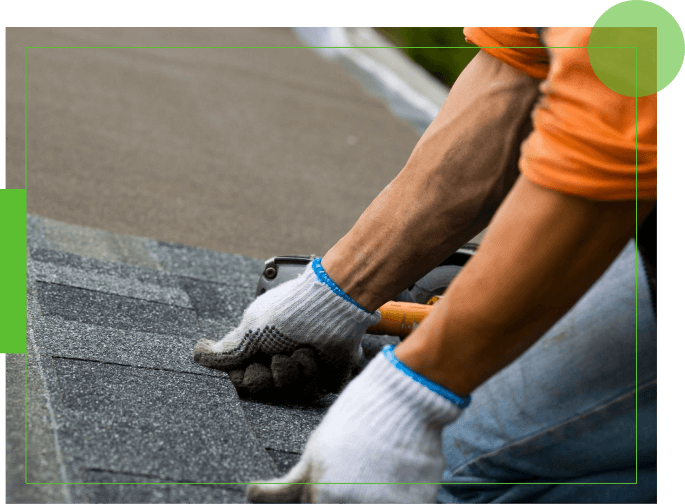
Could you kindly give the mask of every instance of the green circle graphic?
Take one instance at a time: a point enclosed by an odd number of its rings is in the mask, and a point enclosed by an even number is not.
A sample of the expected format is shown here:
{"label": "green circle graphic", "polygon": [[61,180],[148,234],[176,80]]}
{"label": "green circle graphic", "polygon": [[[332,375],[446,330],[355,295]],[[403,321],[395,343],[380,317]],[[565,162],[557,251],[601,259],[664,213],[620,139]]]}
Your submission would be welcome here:
{"label": "green circle graphic", "polygon": [[639,97],[653,94],[665,88],[676,76],[680,70],[685,56],[685,41],[681,28],[668,11],[653,3],[643,0],[630,0],[617,4],[609,9],[598,19],[593,28],[589,40],[589,50],[590,63],[597,77],[609,88],[622,95]]}

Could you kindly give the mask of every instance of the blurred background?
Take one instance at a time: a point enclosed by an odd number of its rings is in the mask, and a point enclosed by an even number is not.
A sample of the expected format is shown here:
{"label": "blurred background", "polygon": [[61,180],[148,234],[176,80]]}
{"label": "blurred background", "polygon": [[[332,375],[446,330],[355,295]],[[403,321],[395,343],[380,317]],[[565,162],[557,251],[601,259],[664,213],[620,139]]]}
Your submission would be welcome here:
{"label": "blurred background", "polygon": [[[376,27],[375,30],[400,49],[408,56],[446,86],[451,87],[461,72],[475,55],[478,50],[475,45],[466,43],[463,33],[463,27]],[[425,49],[428,47],[469,47],[462,49]]]}
{"label": "blurred background", "polygon": [[[443,49],[439,47],[464,46],[463,28],[7,28],[7,188],[23,188],[26,165],[29,214],[119,234],[144,237],[264,259],[283,254],[324,254],[350,229],[369,204],[402,169],[422,133],[440,109],[450,87],[477,49]],[[305,46],[334,46],[328,50],[315,50]]]}

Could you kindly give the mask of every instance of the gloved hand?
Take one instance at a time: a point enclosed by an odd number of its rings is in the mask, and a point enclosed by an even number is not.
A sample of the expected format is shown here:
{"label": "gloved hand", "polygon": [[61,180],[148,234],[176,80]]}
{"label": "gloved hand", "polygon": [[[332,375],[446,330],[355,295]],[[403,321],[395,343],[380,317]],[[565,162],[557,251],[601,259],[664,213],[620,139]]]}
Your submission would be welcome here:
{"label": "gloved hand", "polygon": [[[250,484],[247,491],[248,498],[254,502],[435,502],[445,463],[442,453],[442,429],[458,418],[462,408],[467,406],[470,398],[462,398],[409,369],[395,358],[392,347],[388,346],[372,360],[362,373],[352,380],[332,406],[307,443],[304,454],[296,466],[285,476],[265,484]],[[324,483],[437,483],[434,485],[357,485]],[[298,482],[318,483],[314,485],[291,485]]]}
{"label": "gloved hand", "polygon": [[[301,275],[259,296],[245,311],[240,325],[218,342],[206,339],[199,340],[194,350],[194,360],[204,366],[228,371],[237,370],[230,374],[240,393],[243,381],[247,390],[258,391],[273,388],[300,390],[312,381],[319,381],[319,391],[333,391],[347,379],[351,369],[358,365],[361,358],[361,339],[367,328],[380,320],[380,312],[370,313],[357,304],[334,283],[322,268],[320,259],[315,259]],[[317,362],[320,372],[312,376],[313,361]],[[300,380],[305,374],[308,380]]]}

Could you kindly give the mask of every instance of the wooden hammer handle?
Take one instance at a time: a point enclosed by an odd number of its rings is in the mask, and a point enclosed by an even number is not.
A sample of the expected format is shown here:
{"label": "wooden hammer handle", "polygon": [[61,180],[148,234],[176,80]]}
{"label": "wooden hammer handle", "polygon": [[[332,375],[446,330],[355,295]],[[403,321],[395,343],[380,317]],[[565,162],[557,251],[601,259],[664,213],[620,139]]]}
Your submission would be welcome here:
{"label": "wooden hammer handle", "polygon": [[426,305],[415,303],[401,302],[391,301],[383,305],[378,309],[381,313],[381,319],[378,324],[372,326],[367,329],[366,333],[371,334],[384,334],[398,336],[403,339],[429,314],[433,307],[432,305]]}

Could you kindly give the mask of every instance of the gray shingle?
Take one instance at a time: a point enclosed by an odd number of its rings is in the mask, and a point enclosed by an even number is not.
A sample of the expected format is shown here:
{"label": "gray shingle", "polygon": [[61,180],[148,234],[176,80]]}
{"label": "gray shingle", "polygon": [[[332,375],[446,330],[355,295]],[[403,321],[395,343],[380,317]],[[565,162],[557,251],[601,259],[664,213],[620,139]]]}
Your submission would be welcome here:
{"label": "gray shingle", "polygon": [[[226,373],[198,366],[192,359],[192,348],[201,337],[217,339],[239,322],[245,308],[251,303],[263,263],[257,260],[219,252],[145,240],[142,244],[160,270],[131,264],[131,256],[109,255],[111,244],[127,240],[110,240],[100,246],[87,228],[64,228],[32,217],[27,291],[31,341],[39,359],[46,395],[51,401],[62,476],[69,484],[67,494],[76,501],[200,502],[245,502],[244,486],[209,485],[265,479],[284,473],[297,462],[310,433],[317,426],[335,396],[330,396],[309,407],[267,404],[239,400]],[[59,246],[36,231],[46,227],[87,243],[92,253],[90,258],[65,251],[64,239]],[[29,418],[29,435],[44,426]],[[29,474],[40,474],[42,469],[29,460]],[[140,483],[129,485],[78,485],[82,483]],[[201,485],[185,485],[176,483],[208,483]]]}
{"label": "gray shingle", "polygon": [[256,435],[265,447],[269,449],[301,454],[310,434],[320,422],[336,395],[331,393],[330,395],[312,406],[285,406],[268,404],[247,400],[241,402],[242,407],[253,428]]}
{"label": "gray shingle", "polygon": [[91,324],[136,331],[177,334],[186,334],[190,337],[195,337],[198,331],[197,319],[194,310],[122,296],[44,282],[37,282],[39,299],[43,315],[58,316],[66,320],[78,321]]}
{"label": "gray shingle", "polygon": [[[108,272],[100,273],[84,264],[79,264],[75,261],[71,261],[74,265],[64,265],[51,262],[43,262],[35,259],[44,257],[43,250],[33,252],[30,266],[34,271],[36,280],[48,283],[54,283],[112,294],[188,308],[193,308],[187,294],[178,285],[178,280],[169,275],[165,275],[169,280],[173,280],[176,285],[160,285],[156,282],[149,281],[145,282],[139,280],[132,275],[122,275],[124,268],[110,268]],[[62,254],[64,256],[73,256],[73,254]],[[95,259],[89,262],[96,263]]]}
{"label": "gray shingle", "polygon": [[52,362],[58,383],[61,415],[59,420],[63,454],[72,468],[85,467],[98,468],[109,471],[144,475],[172,481],[218,483],[243,482],[273,476],[275,467],[253,434],[243,412],[237,405],[237,395],[229,380],[196,375],[58,358]]}

